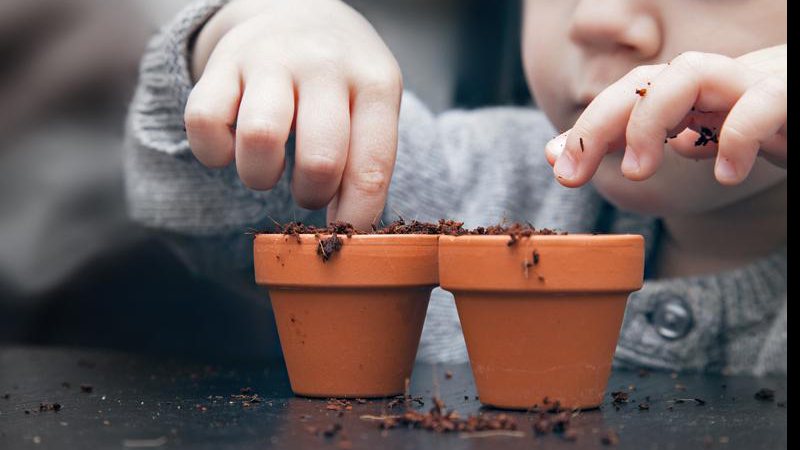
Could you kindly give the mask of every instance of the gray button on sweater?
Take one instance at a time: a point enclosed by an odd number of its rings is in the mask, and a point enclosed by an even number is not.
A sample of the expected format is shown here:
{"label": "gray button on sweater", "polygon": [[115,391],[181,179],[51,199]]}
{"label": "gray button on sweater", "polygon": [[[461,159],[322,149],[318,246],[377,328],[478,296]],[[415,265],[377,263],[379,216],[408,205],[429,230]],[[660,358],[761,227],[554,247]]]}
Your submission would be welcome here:
{"label": "gray button on sweater", "polygon": [[[126,173],[130,213],[137,221],[167,233],[179,254],[199,273],[233,286],[244,295],[255,291],[250,273],[252,269],[251,238],[243,233],[247,229],[264,228],[270,219],[319,221],[319,214],[295,207],[290,196],[291,144],[286,174],[275,189],[266,193],[250,191],[239,182],[234,166],[219,170],[205,168],[191,156],[183,126],[183,109],[192,85],[188,70],[188,43],[192,35],[227,1],[207,0],[191,4],[153,39],[142,62],[139,86],[131,107],[128,125]],[[474,226],[506,221],[523,221],[573,232],[597,231],[603,215],[611,225],[602,231],[639,233],[646,236],[650,254],[657,234],[656,221],[611,210],[591,187],[568,190],[555,182],[541,150],[554,131],[541,112],[531,109],[506,107],[432,114],[413,95],[405,94],[402,105],[397,163],[390,186],[385,221],[401,216],[423,220],[456,218]],[[785,248],[764,259],[730,272],[691,278],[646,281],[644,289],[631,295],[616,354],[616,363],[674,370],[705,370],[759,374],[787,371],[787,257]],[[462,361],[468,358],[451,294],[437,288],[431,301],[418,357],[428,361]]]}

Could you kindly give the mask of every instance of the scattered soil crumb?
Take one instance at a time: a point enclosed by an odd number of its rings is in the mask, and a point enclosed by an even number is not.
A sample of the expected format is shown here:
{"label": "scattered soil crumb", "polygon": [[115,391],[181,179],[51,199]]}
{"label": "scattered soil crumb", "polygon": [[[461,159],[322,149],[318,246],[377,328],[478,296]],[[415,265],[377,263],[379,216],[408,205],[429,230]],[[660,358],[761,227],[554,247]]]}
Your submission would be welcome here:
{"label": "scattered soil crumb", "polygon": [[40,403],[39,408],[39,412],[57,412],[61,410],[62,409],[62,405],[58,403]]}
{"label": "scattered soil crumb", "polygon": [[551,410],[537,412],[533,419],[532,428],[536,436],[543,436],[552,433],[560,436],[566,440],[572,441],[577,439],[577,434],[576,430],[570,428],[571,420],[573,416],[570,412],[559,408]]}
{"label": "scattered soil crumb", "polygon": [[323,436],[327,438],[331,438],[335,436],[341,432],[343,428],[340,423],[333,423],[323,427],[311,426],[307,426],[306,430],[311,434],[319,436]]}
{"label": "scattered soil crumb", "polygon": [[248,387],[241,388],[239,394],[230,394],[230,403],[239,403],[243,408],[247,408],[255,404],[260,403],[264,400],[251,388]]}
{"label": "scattered soil crumb", "polygon": [[422,408],[425,404],[421,396],[412,396],[410,393],[410,379],[406,377],[405,381],[404,394],[396,396],[387,404],[387,409],[391,409],[399,405],[404,405],[407,409],[415,405]]}
{"label": "scattered soil crumb", "polygon": [[763,388],[754,394],[754,399],[761,401],[770,402],[774,401],[775,397],[775,391],[767,388]]}
{"label": "scattered soil crumb", "polygon": [[612,400],[612,404],[615,408],[615,409],[619,410],[621,406],[626,405],[629,401],[629,393],[624,391],[615,391],[611,393]]}
{"label": "scattered soil crumb", "polygon": [[677,404],[694,403],[698,406],[704,406],[706,403],[706,401],[699,398],[677,398],[667,402],[670,403]]}
{"label": "scattered soil crumb", "polygon": [[342,399],[332,398],[328,400],[325,409],[333,411],[348,411],[352,410],[352,403],[348,400]]}
{"label": "scattered soil crumb", "polygon": [[483,414],[467,416],[462,418],[456,410],[448,410],[442,400],[435,397],[433,400],[434,406],[426,413],[414,410],[408,409],[402,414],[394,415],[378,416],[377,420],[381,429],[391,429],[399,427],[417,428],[439,433],[456,432],[470,432],[496,430],[516,431],[518,427],[516,420],[508,414]]}
{"label": "scattered soil crumb", "polygon": [[615,430],[608,429],[601,438],[601,444],[608,446],[615,446],[619,444],[620,440],[618,435]]}
{"label": "scattered soil crumb", "polygon": [[343,242],[341,238],[340,239],[335,231],[330,237],[324,238],[319,238],[319,246],[317,252],[321,257],[324,262],[328,261],[332,256],[342,248]]}
{"label": "scattered soil crumb", "polygon": [[718,133],[706,127],[701,127],[700,133],[697,139],[694,144],[696,146],[706,146],[710,143],[719,143],[719,138]]}

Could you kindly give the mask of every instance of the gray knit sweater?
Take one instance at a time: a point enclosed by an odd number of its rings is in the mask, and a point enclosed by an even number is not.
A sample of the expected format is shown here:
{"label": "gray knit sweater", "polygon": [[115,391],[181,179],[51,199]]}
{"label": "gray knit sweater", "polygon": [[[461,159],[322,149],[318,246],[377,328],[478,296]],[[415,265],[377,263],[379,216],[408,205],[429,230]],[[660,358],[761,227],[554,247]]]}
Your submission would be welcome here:
{"label": "gray knit sweater", "polygon": [[[250,191],[239,181],[234,167],[218,170],[207,169],[194,159],[189,149],[183,125],[183,111],[192,83],[188,70],[188,43],[191,37],[226,0],[203,0],[190,5],[152,41],[142,63],[139,85],[131,107],[128,125],[126,173],[130,213],[137,221],[166,233],[186,262],[199,273],[235,287],[244,294],[255,291],[252,275],[251,238],[242,233],[249,228],[264,228],[269,219],[319,221],[320,214],[294,207],[289,188],[293,144],[289,142],[286,174],[275,188],[267,193]],[[589,187],[568,190],[555,182],[541,149],[555,133],[541,112],[532,109],[503,107],[432,115],[416,97],[406,93],[402,104],[397,162],[389,192],[385,221],[402,216],[424,220],[456,218],[471,226],[507,221],[525,221],[569,231],[637,232],[646,236],[650,254],[657,234],[656,221],[614,211]],[[616,354],[616,363],[674,370],[703,370],[758,374],[787,372],[787,258],[785,249],[737,270],[693,278],[647,281],[644,288],[630,298]],[[466,361],[466,350],[451,295],[437,288],[431,300],[418,357],[427,361]]]}

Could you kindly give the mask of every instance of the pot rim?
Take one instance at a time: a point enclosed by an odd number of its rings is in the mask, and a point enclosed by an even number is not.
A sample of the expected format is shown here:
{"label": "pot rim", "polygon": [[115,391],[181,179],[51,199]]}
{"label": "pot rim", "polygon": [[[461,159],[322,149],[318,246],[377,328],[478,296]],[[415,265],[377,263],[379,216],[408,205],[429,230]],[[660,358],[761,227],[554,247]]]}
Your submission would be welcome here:
{"label": "pot rim", "polygon": [[[591,245],[616,246],[615,244],[628,245],[644,240],[644,236],[637,234],[601,234],[575,233],[577,234],[553,235],[534,235],[527,237],[520,237],[518,241],[523,242],[527,240],[536,241],[537,244],[547,244],[555,246],[566,246],[578,244],[586,244],[589,240]],[[459,236],[447,235],[441,235],[440,240],[440,244],[448,245],[493,246],[500,245],[507,246],[511,235],[463,235]]]}
{"label": "pot rim", "polygon": [[296,235],[257,235],[254,244],[255,281],[270,288],[295,288],[299,289],[338,288],[368,289],[432,287],[438,285],[438,235],[354,235],[350,238],[342,235],[342,247],[325,261],[319,254],[320,239],[330,235],[301,234],[299,244]]}
{"label": "pot rim", "polygon": [[441,287],[455,294],[470,292],[517,293],[524,292],[539,295],[582,293],[632,292],[640,289],[643,283],[644,263],[644,237],[636,234],[610,235],[575,234],[571,235],[537,235],[521,238],[509,246],[509,236],[497,235],[441,236],[439,243],[439,276]]}

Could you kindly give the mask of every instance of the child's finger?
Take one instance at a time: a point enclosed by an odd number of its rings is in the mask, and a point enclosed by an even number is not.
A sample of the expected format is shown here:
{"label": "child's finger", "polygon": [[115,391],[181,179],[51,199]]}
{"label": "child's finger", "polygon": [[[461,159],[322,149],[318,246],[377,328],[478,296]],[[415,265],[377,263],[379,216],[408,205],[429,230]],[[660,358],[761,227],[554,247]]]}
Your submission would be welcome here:
{"label": "child's finger", "polygon": [[569,132],[563,151],[554,164],[554,173],[561,184],[570,187],[580,186],[589,181],[596,171],[602,159],[605,155],[623,144],[625,132],[630,114],[638,97],[632,94],[638,86],[644,84],[662,70],[662,66],[640,66],[607,88],[592,101]]}
{"label": "child's finger", "polygon": [[333,212],[335,219],[350,222],[358,228],[367,229],[379,219],[384,208],[388,189],[396,157],[399,108],[402,89],[400,82],[388,76],[375,88],[357,93],[354,99],[352,110],[352,130],[349,155],[339,194]]}
{"label": "child's finger", "polygon": [[739,63],[732,59],[719,55],[692,53],[685,53],[678,57],[648,84],[640,86],[647,91],[638,101],[631,114],[626,133],[627,148],[622,170],[626,177],[636,180],[643,180],[653,175],[663,160],[664,141],[668,132],[678,126],[694,108],[711,111],[727,111],[745,90],[756,81]]}
{"label": "child's finger", "polygon": [[294,113],[294,92],[292,80],[289,74],[284,71],[260,72],[245,75],[245,85],[236,126],[236,165],[239,176],[243,183],[252,189],[267,190],[275,186],[283,174],[285,157],[285,144],[288,138]]}
{"label": "child's finger", "polygon": [[554,138],[547,143],[545,147],[545,155],[548,162],[553,167],[558,158],[563,152],[565,147],[568,135],[568,132],[564,132]]}
{"label": "child's finger", "polygon": [[292,195],[300,207],[311,209],[323,208],[337,192],[347,159],[350,131],[349,91],[346,82],[314,77],[301,82],[298,87],[298,101],[296,125],[296,141],[295,164],[292,181]]}
{"label": "child's finger", "polygon": [[772,159],[785,162],[787,151],[785,138],[781,140],[771,139],[783,128],[787,121],[787,83],[776,77],[770,77],[762,80],[746,91],[730,111],[722,127],[719,139],[719,147],[715,169],[715,176],[721,184],[734,185],[744,181],[751,169],[760,150],[769,153]]}
{"label": "child's finger", "polygon": [[239,73],[233,66],[214,65],[208,67],[189,95],[184,115],[185,126],[190,147],[196,158],[203,164],[209,167],[225,167],[232,161],[234,156],[234,138],[232,129],[236,121],[241,93]]}

